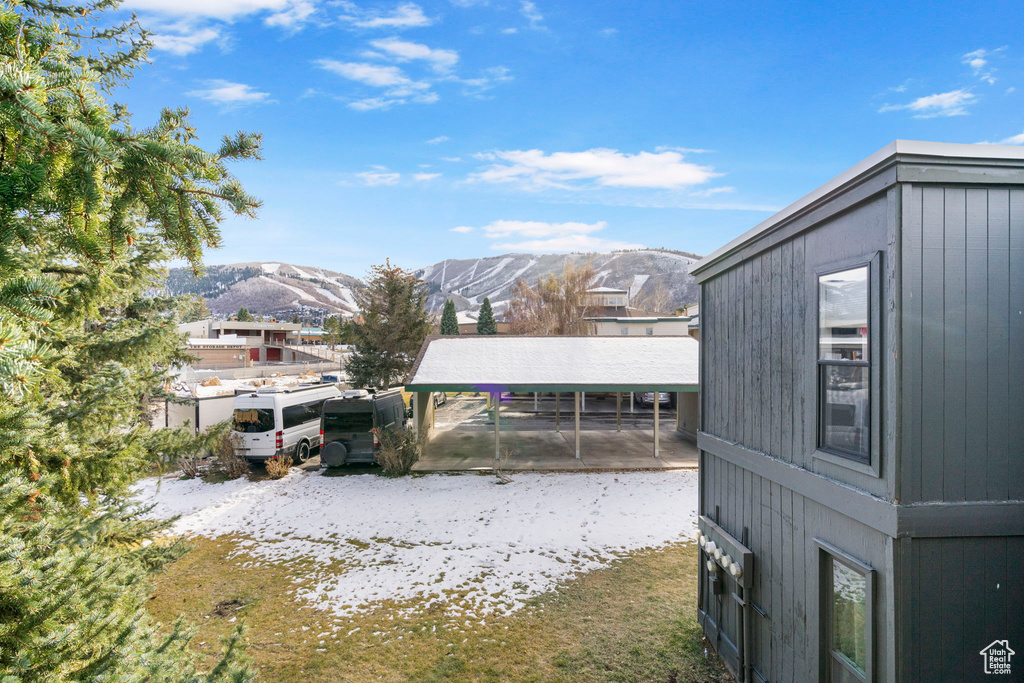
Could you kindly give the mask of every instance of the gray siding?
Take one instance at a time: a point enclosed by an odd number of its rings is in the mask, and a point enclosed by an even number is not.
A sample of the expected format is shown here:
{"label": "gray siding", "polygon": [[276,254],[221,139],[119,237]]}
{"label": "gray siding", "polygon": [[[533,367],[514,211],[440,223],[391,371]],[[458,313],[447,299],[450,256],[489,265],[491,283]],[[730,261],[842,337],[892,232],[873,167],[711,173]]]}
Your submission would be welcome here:
{"label": "gray siding", "polygon": [[1024,289],[1024,189],[907,186],[903,189],[902,368],[903,423],[901,502],[1024,500],[1024,475],[1010,460],[1018,460],[1024,440]]}
{"label": "gray siding", "polygon": [[[1024,563],[1024,537],[1002,537],[906,539],[901,545],[899,559],[908,599],[904,601],[908,631],[904,637],[903,680],[938,681],[979,681],[993,677],[984,675],[980,650],[995,640],[1009,638],[1014,649],[1024,633],[1024,585],[1020,580],[1021,567]],[[1017,669],[1016,656],[1012,662],[1014,673]]]}
{"label": "gray siding", "polygon": [[[890,236],[896,232],[895,215],[890,205],[896,198],[882,193],[870,201],[774,247],[703,283],[706,301],[702,311],[702,361],[706,363],[703,383],[704,431],[892,500],[895,487],[894,466],[884,464],[892,455],[892,448],[882,448],[882,480],[814,458],[817,436],[817,348],[816,273],[835,263],[870,256],[886,249]],[[884,306],[885,296],[881,296],[877,306]]]}
{"label": "gray siding", "polygon": [[[705,452],[702,478],[705,514],[714,517],[717,511],[719,525],[746,544],[755,553],[756,561],[752,600],[767,616],[755,615],[753,625],[753,666],[771,682],[818,680],[819,625],[817,620],[819,583],[816,571],[819,551],[813,542],[816,537],[837,547],[876,569],[875,610],[876,682],[895,680],[895,630],[892,539],[778,484]],[[725,632],[734,627],[730,612],[726,610],[722,621]]]}

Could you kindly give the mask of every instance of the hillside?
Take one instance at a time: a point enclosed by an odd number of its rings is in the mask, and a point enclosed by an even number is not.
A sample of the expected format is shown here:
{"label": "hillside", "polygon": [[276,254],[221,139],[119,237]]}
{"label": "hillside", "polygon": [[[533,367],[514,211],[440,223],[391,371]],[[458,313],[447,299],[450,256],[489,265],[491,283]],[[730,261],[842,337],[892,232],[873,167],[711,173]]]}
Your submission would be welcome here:
{"label": "hillside", "polygon": [[416,275],[431,285],[430,310],[440,311],[446,299],[451,298],[459,311],[476,312],[485,297],[489,297],[495,309],[502,309],[508,300],[510,288],[519,277],[533,284],[542,276],[560,272],[568,261],[579,263],[590,262],[596,274],[595,285],[630,290],[631,301],[637,304],[648,302],[648,308],[670,311],[677,306],[698,301],[699,288],[689,274],[689,267],[701,257],[694,254],[665,250],[639,250],[602,254],[557,254],[549,255],[509,254],[478,259],[447,260],[416,271]]}
{"label": "hillside", "polygon": [[164,288],[170,295],[193,294],[205,297],[209,307],[217,317],[233,316],[243,305],[255,314],[285,317],[298,313],[309,319],[319,319],[326,315],[350,316],[357,311],[352,292],[363,285],[359,280],[347,275],[319,268],[271,262],[252,262],[236,264],[208,266],[203,276],[196,278],[188,268],[171,268]]}
{"label": "hillside", "polygon": [[[446,299],[452,299],[460,313],[477,313],[485,295],[499,313],[509,299],[509,289],[519,277],[535,284],[541,276],[560,272],[567,262],[590,262],[596,274],[595,286],[629,289],[632,302],[640,307],[667,312],[678,306],[697,301],[699,291],[688,271],[699,256],[683,252],[664,250],[640,250],[602,254],[555,254],[547,255],[511,254],[475,259],[449,259],[414,272],[430,285],[429,311],[440,312]],[[164,285],[168,294],[193,294],[204,296],[210,308],[217,317],[233,316],[243,305],[255,314],[284,318],[298,313],[308,320],[317,320],[326,315],[351,316],[357,311],[352,291],[364,285],[357,278],[320,268],[272,262],[252,262],[209,266],[202,277],[196,279],[189,268],[172,268]]]}

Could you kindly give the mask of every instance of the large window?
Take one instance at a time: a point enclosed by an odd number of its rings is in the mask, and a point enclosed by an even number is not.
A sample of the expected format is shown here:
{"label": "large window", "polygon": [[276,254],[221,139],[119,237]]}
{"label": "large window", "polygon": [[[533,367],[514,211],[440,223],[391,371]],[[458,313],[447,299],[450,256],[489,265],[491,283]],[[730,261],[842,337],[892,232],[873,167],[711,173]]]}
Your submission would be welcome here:
{"label": "large window", "polygon": [[870,463],[871,419],[870,325],[870,305],[869,266],[863,266],[822,275],[818,277],[819,295],[818,377],[819,389],[819,449],[864,463]]}
{"label": "large window", "polygon": [[820,577],[821,583],[820,624],[822,631],[822,666],[823,680],[837,683],[851,681],[867,682],[872,680],[873,662],[873,569],[831,545],[815,539],[820,551]]}

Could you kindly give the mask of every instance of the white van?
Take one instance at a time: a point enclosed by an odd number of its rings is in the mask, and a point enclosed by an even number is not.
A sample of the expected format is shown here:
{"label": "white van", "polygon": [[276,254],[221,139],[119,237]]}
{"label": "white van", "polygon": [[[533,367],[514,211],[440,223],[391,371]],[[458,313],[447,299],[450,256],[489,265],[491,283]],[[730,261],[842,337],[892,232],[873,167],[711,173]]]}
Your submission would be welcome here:
{"label": "white van", "polygon": [[240,393],[236,396],[233,407],[233,435],[238,441],[238,455],[250,461],[263,461],[281,455],[289,456],[298,463],[307,462],[314,448],[320,447],[320,417],[323,404],[326,400],[341,397],[341,391],[334,385],[314,385],[292,389],[277,387],[271,387]]}

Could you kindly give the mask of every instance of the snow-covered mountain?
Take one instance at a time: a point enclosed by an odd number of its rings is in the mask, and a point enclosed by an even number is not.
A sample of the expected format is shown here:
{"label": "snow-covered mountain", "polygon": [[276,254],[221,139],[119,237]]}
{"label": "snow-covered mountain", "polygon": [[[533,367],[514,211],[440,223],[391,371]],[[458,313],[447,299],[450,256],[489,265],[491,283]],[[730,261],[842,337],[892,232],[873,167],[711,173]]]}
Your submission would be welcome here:
{"label": "snow-covered mountain", "polygon": [[688,270],[701,257],[686,252],[652,249],[595,254],[554,254],[550,255],[512,254],[476,259],[449,259],[416,271],[416,275],[430,284],[430,310],[440,311],[446,299],[453,299],[457,310],[475,313],[487,296],[496,310],[503,308],[510,298],[509,289],[520,277],[533,285],[544,275],[561,272],[568,261],[580,264],[589,262],[596,274],[595,285],[629,290],[632,303],[663,301],[660,306],[651,306],[669,311],[678,306],[698,301],[699,290]]}
{"label": "snow-covered mountain", "polygon": [[[595,254],[512,254],[474,259],[449,259],[414,272],[431,286],[428,306],[431,312],[440,312],[446,299],[454,300],[458,313],[475,317],[485,297],[489,297],[496,313],[500,313],[509,299],[511,287],[519,277],[534,285],[543,275],[560,273],[568,262],[580,264],[589,262],[595,272],[595,285],[629,290],[632,303],[642,308],[667,312],[678,306],[698,301],[699,289],[689,272],[689,267],[699,259],[698,255],[677,251],[652,249]],[[164,286],[168,294],[194,294],[203,296],[216,317],[229,317],[244,306],[254,314],[286,317],[298,313],[308,320],[319,320],[325,315],[352,316],[357,310],[352,292],[364,284],[351,276],[315,267],[272,262],[251,262],[208,266],[202,277],[195,278],[189,268],[172,268]]]}
{"label": "snow-covered mountain", "polygon": [[172,268],[164,285],[167,293],[173,295],[190,293],[205,297],[209,308],[219,317],[234,315],[242,305],[255,314],[283,317],[298,313],[305,318],[319,319],[324,315],[342,315],[348,317],[357,311],[352,291],[363,286],[359,280],[350,276],[316,267],[300,266],[275,262],[251,262],[237,264],[208,266],[202,277],[196,278],[189,268]]}

